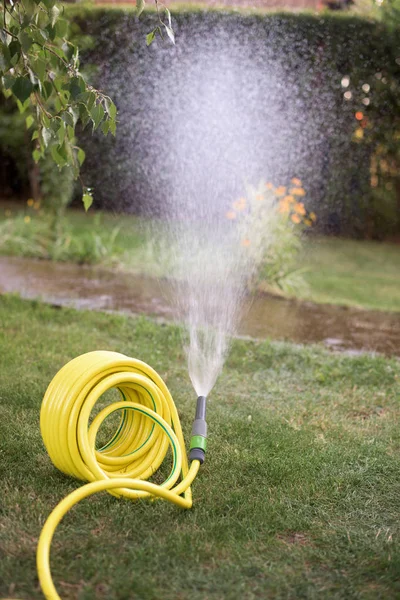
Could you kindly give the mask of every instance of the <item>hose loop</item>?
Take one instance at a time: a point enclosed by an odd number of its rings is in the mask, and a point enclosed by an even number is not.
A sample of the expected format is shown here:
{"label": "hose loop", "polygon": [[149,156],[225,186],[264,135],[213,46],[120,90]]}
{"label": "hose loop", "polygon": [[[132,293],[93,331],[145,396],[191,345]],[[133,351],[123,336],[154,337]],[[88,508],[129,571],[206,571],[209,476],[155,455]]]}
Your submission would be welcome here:
{"label": "hose loop", "polygon": [[[46,599],[60,600],[52,580],[50,570],[50,546],[56,527],[68,510],[82,499],[99,491],[107,490],[111,494],[134,500],[145,497],[161,497],[185,509],[193,506],[190,486],[198,471],[200,463],[195,459],[189,468],[182,431],[176,407],[165,383],[153,369],[143,362],[115,352],[105,351],[95,351],[79,356],[68,363],[55,375],[46,392],[41,407],[40,424],[43,441],[54,465],[66,474],[89,483],[76,490],[59,503],[47,520],[41,533],[37,553],[37,562],[39,578]],[[103,422],[115,412],[121,413],[120,422],[110,439],[100,448],[96,450],[96,437]],[[168,451],[169,446],[172,451],[172,468],[169,475],[160,486],[144,480],[152,476],[161,465]],[[118,390],[122,400],[106,405],[91,421],[91,413],[105,392],[114,388]],[[180,475],[182,480],[177,484]]]}

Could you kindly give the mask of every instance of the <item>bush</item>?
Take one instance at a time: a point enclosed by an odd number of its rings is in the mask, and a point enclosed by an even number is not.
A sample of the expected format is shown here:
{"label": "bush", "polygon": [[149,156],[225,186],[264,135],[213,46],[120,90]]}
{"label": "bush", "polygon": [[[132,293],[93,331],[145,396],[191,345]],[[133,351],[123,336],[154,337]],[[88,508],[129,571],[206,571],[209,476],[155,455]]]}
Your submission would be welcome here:
{"label": "bush", "polygon": [[299,178],[294,178],[285,186],[275,186],[270,182],[261,181],[258,187],[248,186],[245,196],[233,202],[225,217],[231,221],[237,235],[237,242],[240,246],[244,263],[241,270],[248,273],[248,288],[253,289],[281,290],[286,293],[295,293],[305,286],[301,269],[297,267],[299,253],[302,248],[302,237],[304,229],[315,225],[317,218],[314,212],[308,212],[304,204],[306,193]]}

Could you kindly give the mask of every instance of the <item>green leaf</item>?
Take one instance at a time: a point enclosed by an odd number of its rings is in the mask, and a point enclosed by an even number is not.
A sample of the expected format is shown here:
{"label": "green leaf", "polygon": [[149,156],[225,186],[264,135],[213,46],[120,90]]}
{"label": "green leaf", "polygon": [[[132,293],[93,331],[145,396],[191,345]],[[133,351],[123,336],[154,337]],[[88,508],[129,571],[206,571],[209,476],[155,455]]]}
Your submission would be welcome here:
{"label": "green leaf", "polygon": [[169,38],[174,45],[175,43],[175,36],[173,31],[168,25],[164,24],[165,29]]}
{"label": "green leaf", "polygon": [[79,103],[79,113],[81,122],[83,126],[83,128],[85,128],[91,118],[89,113],[85,104],[81,103]]}
{"label": "green leaf", "polygon": [[72,117],[72,127],[75,127],[79,118],[79,111],[78,107],[70,106],[68,109],[68,111]]}
{"label": "green leaf", "polygon": [[38,162],[42,156],[42,152],[38,149],[34,149],[32,153],[32,157],[33,157],[35,163],[39,163]]}
{"label": "green leaf", "polygon": [[60,168],[66,165],[67,163],[66,158],[60,154],[60,148],[55,147],[57,146],[52,146],[51,149],[51,154],[53,158],[53,159]]}
{"label": "green leaf", "polygon": [[12,87],[12,91],[15,96],[19,99],[22,104],[28,99],[33,90],[33,86],[31,82],[28,78],[22,77],[18,77]]}
{"label": "green leaf", "polygon": [[109,122],[109,130],[112,134],[114,137],[116,134],[116,122],[113,120]]}
{"label": "green leaf", "polygon": [[51,83],[49,81],[45,81],[43,84],[43,96],[46,101],[51,95],[53,91],[53,87]]}
{"label": "green leaf", "polygon": [[64,52],[61,48],[54,46],[52,46],[52,50],[59,58],[65,60],[63,61],[67,61],[67,58]]}
{"label": "green leaf", "polygon": [[10,75],[4,75],[2,79],[2,83],[4,87],[4,89],[8,90],[8,89],[12,88],[16,78],[14,76]]}
{"label": "green leaf", "polygon": [[108,120],[106,120],[102,123],[101,128],[101,129],[104,135],[107,135],[109,130],[110,125],[110,121]]}
{"label": "green leaf", "polygon": [[83,149],[82,148],[78,148],[77,154],[77,158],[80,166],[82,166],[83,163],[85,159],[86,155]]}
{"label": "green leaf", "polygon": [[53,28],[57,20],[60,13],[60,9],[58,8],[56,4],[51,8],[50,12],[51,16],[51,24]]}
{"label": "green leaf", "polygon": [[143,11],[145,7],[145,0],[136,0],[137,16],[138,17],[140,16]]}
{"label": "green leaf", "polygon": [[27,53],[32,45],[32,43],[33,43],[31,38],[26,31],[21,31],[18,36],[21,46],[24,52]]}
{"label": "green leaf", "polygon": [[91,206],[93,202],[93,197],[91,193],[92,192],[86,191],[83,195],[82,199],[85,210],[87,212]]}
{"label": "green leaf", "polygon": [[47,7],[45,8],[51,9],[54,5],[56,2],[56,0],[42,0],[43,4]]}
{"label": "green leaf", "polygon": [[10,62],[15,66],[18,61],[20,57],[21,51],[21,45],[19,41],[15,40],[14,40],[9,44],[8,49],[10,58]]}
{"label": "green leaf", "polygon": [[26,128],[28,129],[33,125],[34,121],[34,117],[32,115],[28,115],[25,120],[26,124]]}
{"label": "green leaf", "polygon": [[74,68],[77,69],[79,68],[79,49],[78,47],[74,47],[73,53],[72,57],[73,63]]}
{"label": "green leaf", "polygon": [[149,46],[151,45],[155,38],[157,30],[157,28],[155,29],[146,35],[146,45]]}
{"label": "green leaf", "polygon": [[64,142],[66,130],[65,124],[63,121],[59,121],[60,124],[58,130],[57,129],[57,134],[59,142],[59,143],[61,146]]}
{"label": "green leaf", "polygon": [[7,46],[3,45],[0,48],[0,71],[4,73],[8,70],[11,64],[11,58],[10,54],[9,49]]}
{"label": "green leaf", "polygon": [[110,98],[105,98],[105,102],[106,110],[111,119],[115,120],[117,113],[117,109],[115,105]]}
{"label": "green leaf", "polygon": [[68,112],[64,111],[62,114],[62,118],[64,122],[68,125],[72,127],[74,127],[74,119],[72,115]]}
{"label": "green leaf", "polygon": [[78,98],[79,102],[83,104],[89,112],[92,108],[95,102],[96,98],[96,96],[94,92],[90,92],[86,91],[82,93],[81,93]]}
{"label": "green leaf", "polygon": [[171,13],[169,9],[166,6],[165,8],[165,12],[168,20],[168,24],[171,29],[172,29]]}
{"label": "green leaf", "polygon": [[47,32],[48,38],[53,42],[57,34],[55,27],[51,26],[51,24],[50,24],[45,28],[46,34]]}
{"label": "green leaf", "polygon": [[44,29],[31,29],[30,34],[32,40],[38,44],[43,45],[48,39],[48,32]]}
{"label": "green leaf", "polygon": [[39,80],[43,82],[45,78],[46,72],[46,61],[41,58],[36,59],[38,60],[32,60],[31,62],[33,71],[34,71]]}
{"label": "green leaf", "polygon": [[30,105],[30,100],[31,99],[27,98],[24,103],[22,103],[17,97],[17,105],[20,113],[23,114],[27,109]]}
{"label": "green leaf", "polygon": [[34,140],[39,138],[39,133],[37,129],[33,132],[33,134],[31,140],[34,141]]}
{"label": "green leaf", "polygon": [[79,98],[80,100],[81,96],[83,96],[85,92],[86,86],[85,82],[82,77],[74,77],[71,81],[68,87],[69,90],[73,99],[75,100]]}
{"label": "green leaf", "polygon": [[55,26],[56,32],[58,37],[63,38],[66,36],[68,29],[68,22],[64,19],[58,19],[56,24]]}
{"label": "green leaf", "polygon": [[90,115],[92,119],[93,123],[93,130],[97,129],[104,117],[105,112],[101,104],[96,104],[98,105],[94,105],[90,112]]}

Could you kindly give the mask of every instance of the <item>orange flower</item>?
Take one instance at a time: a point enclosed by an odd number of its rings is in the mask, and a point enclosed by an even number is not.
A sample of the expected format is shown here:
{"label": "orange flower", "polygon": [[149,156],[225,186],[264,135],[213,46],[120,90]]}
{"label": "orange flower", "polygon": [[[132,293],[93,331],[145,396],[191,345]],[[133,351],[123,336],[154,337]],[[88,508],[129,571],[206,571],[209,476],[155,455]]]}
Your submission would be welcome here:
{"label": "orange flower", "polygon": [[228,211],[226,214],[226,218],[232,220],[236,219],[236,213],[233,211]]}
{"label": "orange flower", "polygon": [[364,116],[362,112],[361,111],[357,111],[355,114],[355,116],[356,120],[361,121],[363,120]]}
{"label": "orange flower", "polygon": [[306,211],[303,203],[299,202],[295,204],[294,209],[297,214],[302,215],[304,216],[306,213]]}
{"label": "orange flower", "polygon": [[274,188],[273,184],[269,182],[268,181],[265,185],[266,188],[270,190],[273,190]]}
{"label": "orange flower", "polygon": [[264,196],[261,194],[257,194],[256,196],[256,200],[258,201],[262,201],[264,200]]}
{"label": "orange flower", "polygon": [[275,195],[279,197],[284,196],[286,192],[286,187],[284,186],[279,186],[279,187],[275,189]]}
{"label": "orange flower", "polygon": [[317,218],[315,213],[314,212],[310,212],[309,217],[311,220],[311,221],[315,222]]}
{"label": "orange flower", "polygon": [[278,212],[282,214],[287,213],[290,211],[290,206],[288,202],[283,199],[283,200],[280,201],[279,206]]}
{"label": "orange flower", "polygon": [[309,227],[312,226],[312,221],[309,219],[304,219],[304,223]]}
{"label": "orange flower", "polygon": [[362,139],[364,136],[364,132],[362,128],[360,127],[355,130],[354,134],[357,139]]}
{"label": "orange flower", "polygon": [[291,195],[286,195],[283,199],[283,201],[285,201],[289,203],[291,203],[295,201],[294,197]]}
{"label": "orange flower", "polygon": [[298,214],[292,214],[291,217],[291,219],[294,223],[299,224],[301,221],[301,219]]}
{"label": "orange flower", "polygon": [[293,179],[292,177],[291,184],[292,182],[295,186],[300,187],[302,186],[302,183],[300,179],[295,177]]}
{"label": "orange flower", "polygon": [[34,200],[31,198],[27,200],[27,204],[30,208],[31,207],[34,205]]}
{"label": "orange flower", "polygon": [[290,194],[291,194],[295,196],[305,196],[305,190],[301,187],[295,187],[290,190]]}
{"label": "orange flower", "polygon": [[243,211],[246,206],[246,199],[244,198],[240,198],[240,199],[234,202],[233,204],[233,208],[238,211]]}
{"label": "orange flower", "polygon": [[241,241],[241,245],[244,247],[248,247],[250,244],[251,243],[249,239],[244,239]]}

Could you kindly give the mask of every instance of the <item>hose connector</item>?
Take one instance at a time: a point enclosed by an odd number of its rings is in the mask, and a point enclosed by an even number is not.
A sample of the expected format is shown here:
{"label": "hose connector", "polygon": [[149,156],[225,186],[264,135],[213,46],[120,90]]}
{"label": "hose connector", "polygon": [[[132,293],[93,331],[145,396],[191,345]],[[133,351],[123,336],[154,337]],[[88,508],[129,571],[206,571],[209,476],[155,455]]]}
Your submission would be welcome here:
{"label": "hose connector", "polygon": [[189,461],[198,460],[202,464],[204,464],[207,439],[206,407],[206,396],[199,396],[197,400],[195,419],[192,428],[192,435],[190,444]]}

